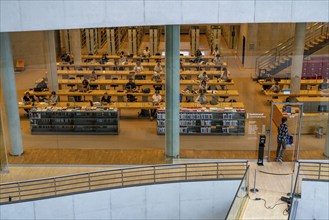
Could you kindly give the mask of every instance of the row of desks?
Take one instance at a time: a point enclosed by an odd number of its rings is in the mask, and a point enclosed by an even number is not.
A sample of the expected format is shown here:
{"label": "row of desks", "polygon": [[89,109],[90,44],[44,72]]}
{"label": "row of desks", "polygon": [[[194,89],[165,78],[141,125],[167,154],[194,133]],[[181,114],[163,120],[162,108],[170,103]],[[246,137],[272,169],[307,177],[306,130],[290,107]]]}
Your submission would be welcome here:
{"label": "row of desks", "polygon": [[[89,84],[92,85],[119,85],[124,87],[128,82],[128,80],[115,80],[111,79],[113,80],[100,80],[90,81]],[[163,80],[160,82],[155,81],[151,80],[134,80],[135,84],[139,87],[140,86],[144,86],[144,85],[148,86],[165,85],[165,81]],[[65,87],[68,85],[81,85],[83,80],[79,79],[59,79],[58,81],[59,85],[64,85],[61,87]],[[226,86],[230,85],[234,85],[234,81],[232,80],[229,82],[218,80],[209,80],[206,85],[224,85]],[[180,80],[180,85],[199,85],[201,81],[197,80]]]}
{"label": "row of desks", "polygon": [[[107,62],[106,64],[92,63],[71,64],[67,63],[57,63],[58,70],[59,69],[65,69],[63,68],[72,69],[93,69],[97,68],[104,69],[120,68],[120,67],[124,69],[132,69],[135,67],[136,63],[132,63],[120,64],[116,64],[113,62]],[[201,68],[210,70],[212,68],[220,68],[227,65],[224,62],[223,65],[217,65],[213,63],[199,64],[201,63],[182,63],[182,67],[187,68]],[[148,69],[153,70],[157,63],[155,62],[149,62],[147,63],[142,63],[141,66]],[[166,65],[162,61],[161,66],[163,67]]]}
{"label": "row of desks", "polygon": [[[102,105],[99,107],[106,108],[131,109],[152,109],[163,108],[165,107],[165,103],[160,103],[160,105],[156,106],[153,105],[152,102],[129,102],[125,103],[121,102],[114,102],[106,105]],[[244,106],[242,102],[237,102],[231,103],[225,102],[221,102],[216,105],[212,105],[206,104],[203,105],[198,103],[180,103],[180,108],[244,108]],[[58,107],[75,107],[73,106],[82,107],[91,107],[89,102],[77,102],[73,104],[69,102],[59,102],[55,105]],[[30,109],[36,107],[47,107],[48,105],[47,103],[41,102],[40,103],[36,103],[33,105],[24,105],[21,103],[18,105],[20,109]]]}
{"label": "row of desks", "polygon": [[[127,91],[122,92],[115,90],[90,90],[86,92],[73,91],[65,90],[59,90],[57,93],[58,96],[68,97],[71,96],[75,96],[94,97],[92,96],[102,97],[106,91],[109,96],[119,97],[123,97],[129,95],[127,94],[142,97],[149,97],[153,96],[154,92],[152,89],[150,93],[143,93],[138,91],[136,92],[125,92]],[[237,90],[208,90],[206,94],[204,95],[209,96],[238,96],[239,94]],[[50,91],[46,91],[40,92],[29,91],[31,95],[42,96],[50,96],[51,92]],[[181,95],[184,96],[197,96],[200,94],[188,93],[183,93],[182,91]],[[163,90],[159,93],[163,96],[166,94]]]}
{"label": "row of desks", "polygon": [[329,96],[329,92],[320,91],[316,90],[300,90],[300,92],[296,94],[294,93],[287,94],[283,92],[275,93],[271,91],[264,91],[264,94],[268,96],[320,96]]}
{"label": "row of desks", "polygon": [[[322,83],[323,81],[323,79],[311,80],[313,79],[308,79],[306,80],[301,80],[301,85],[318,85]],[[274,85],[275,83],[275,81],[270,81],[258,80],[258,83],[261,85]],[[279,85],[290,85],[291,81],[292,80],[281,80],[277,83],[279,83]]]}
{"label": "row of desks", "polygon": [[[126,56],[126,58],[130,61],[135,61],[139,60],[144,61],[149,61],[153,62],[162,61],[162,63],[165,59],[165,56],[155,55],[154,56],[146,57],[137,56],[129,57]],[[83,60],[88,59],[94,59],[99,60],[101,59],[103,55],[82,55],[82,58]],[[180,56],[180,59],[185,62],[195,59],[195,56]],[[122,56],[114,55],[107,55],[106,57],[110,60],[114,60],[116,61],[120,59],[121,57]],[[211,55],[206,55],[208,56],[201,56],[202,60],[208,61],[213,59],[215,57]]]}
{"label": "row of desks", "polygon": [[[121,76],[121,78],[124,76],[131,76],[133,75],[132,71],[122,70],[103,70],[105,71],[99,70],[95,70],[96,75],[99,76],[103,77],[110,76],[110,77],[117,76],[115,77]],[[86,75],[91,75],[92,71],[93,70],[79,70],[65,69],[63,70],[57,70],[57,74],[61,76],[73,76],[82,77]],[[181,71],[180,74],[182,76],[198,76],[205,71]],[[206,71],[207,75],[210,77],[216,76],[220,76],[223,72],[224,71],[216,70],[209,70],[211,71]],[[155,71],[151,70],[145,70],[141,75],[149,76],[153,76]],[[163,71],[160,75],[164,76],[165,72]],[[228,74],[230,75],[229,71]]]}

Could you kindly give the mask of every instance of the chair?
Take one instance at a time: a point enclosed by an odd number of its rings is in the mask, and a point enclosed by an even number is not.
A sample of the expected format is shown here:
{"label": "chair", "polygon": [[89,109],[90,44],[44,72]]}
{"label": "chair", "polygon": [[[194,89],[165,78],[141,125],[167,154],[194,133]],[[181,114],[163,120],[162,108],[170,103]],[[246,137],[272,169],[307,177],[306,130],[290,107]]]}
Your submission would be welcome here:
{"label": "chair", "polygon": [[[118,86],[118,84],[111,84],[110,87],[114,87],[113,88],[115,91]],[[113,77],[112,80],[118,80],[118,78],[117,77]]]}

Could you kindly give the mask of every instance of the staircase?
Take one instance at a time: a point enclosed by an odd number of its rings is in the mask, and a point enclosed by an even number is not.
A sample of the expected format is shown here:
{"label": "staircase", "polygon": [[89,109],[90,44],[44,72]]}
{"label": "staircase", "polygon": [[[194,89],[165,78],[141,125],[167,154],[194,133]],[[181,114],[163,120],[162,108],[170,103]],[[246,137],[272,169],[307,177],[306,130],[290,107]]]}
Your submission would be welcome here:
{"label": "staircase", "polygon": [[[292,61],[292,52],[293,50],[294,36],[286,41],[278,45],[265,53],[256,59],[256,74],[257,78],[264,78],[268,76],[272,76],[278,73],[291,65]],[[304,58],[312,54],[325,46],[329,45],[329,23],[315,23],[306,29],[305,41],[304,52]]]}

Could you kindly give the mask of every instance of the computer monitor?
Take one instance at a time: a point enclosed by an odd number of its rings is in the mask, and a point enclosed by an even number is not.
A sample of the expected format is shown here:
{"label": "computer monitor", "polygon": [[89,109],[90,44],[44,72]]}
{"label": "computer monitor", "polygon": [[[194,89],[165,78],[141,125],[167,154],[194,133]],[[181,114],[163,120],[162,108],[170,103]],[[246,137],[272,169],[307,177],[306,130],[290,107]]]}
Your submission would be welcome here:
{"label": "computer monitor", "polygon": [[281,91],[283,91],[283,94],[289,94],[287,95],[291,94],[291,90],[289,89],[285,89]]}

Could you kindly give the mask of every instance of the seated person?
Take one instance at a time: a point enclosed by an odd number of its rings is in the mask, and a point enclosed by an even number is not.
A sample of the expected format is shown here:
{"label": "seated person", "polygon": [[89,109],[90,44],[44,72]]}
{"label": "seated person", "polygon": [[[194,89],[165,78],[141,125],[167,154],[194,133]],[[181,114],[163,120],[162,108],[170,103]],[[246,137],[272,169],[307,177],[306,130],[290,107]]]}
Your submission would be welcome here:
{"label": "seated person", "polygon": [[111,96],[109,96],[107,92],[105,92],[101,99],[101,103],[103,104],[107,104],[111,102]]}
{"label": "seated person", "polygon": [[97,76],[95,71],[92,71],[92,74],[90,76],[90,81],[94,81],[97,80],[98,77]]}
{"label": "seated person", "polygon": [[148,47],[146,47],[145,50],[142,51],[142,56],[145,57],[150,57],[151,56],[150,52],[151,53]]}
{"label": "seated person", "polygon": [[207,87],[207,83],[206,80],[202,80],[200,83],[198,90],[199,93],[205,93],[207,89],[208,85]]}
{"label": "seated person", "polygon": [[124,56],[126,55],[121,55],[119,61],[119,65],[124,65],[128,63],[128,61],[126,57]]}
{"label": "seated person", "polygon": [[200,49],[197,49],[195,53],[195,56],[194,63],[199,63],[201,60],[202,53],[201,53]]}
{"label": "seated person", "polygon": [[220,78],[221,81],[227,82],[229,80],[227,68],[224,67],[223,70],[223,72]]}
{"label": "seated person", "polygon": [[[272,82],[273,79],[272,78],[270,74],[267,74],[266,79],[265,77],[265,82]],[[262,88],[263,86],[263,90],[267,90],[271,88],[271,85],[263,85]]]}
{"label": "seated person", "polygon": [[133,70],[136,77],[136,75],[141,75],[143,71],[143,66],[142,66],[140,61],[137,61],[135,66]]}
{"label": "seated person", "polygon": [[219,53],[218,56],[217,54],[213,60],[213,63],[216,65],[221,65],[221,61]]}
{"label": "seated person", "polygon": [[35,90],[42,91],[48,88],[46,83],[46,79],[44,76],[43,78],[39,80],[36,82],[37,84],[35,88],[37,89]]}
{"label": "seated person", "polygon": [[58,100],[58,96],[54,90],[53,92],[52,90],[51,95],[49,98],[49,102],[47,102],[51,105],[56,105],[56,104]]}
{"label": "seated person", "polygon": [[[162,98],[160,94],[160,91],[158,90],[156,90],[154,95],[152,97],[152,102],[154,106],[155,106],[159,105],[162,100]],[[157,110],[158,109],[152,109],[150,110],[151,114],[151,119],[152,121],[155,116],[157,111]]]}
{"label": "seated person", "polygon": [[213,95],[211,100],[210,103],[212,105],[217,105],[219,101],[219,97],[215,95]]}
{"label": "seated person", "polygon": [[275,84],[268,90],[271,92],[275,93],[279,93],[281,89],[279,85],[279,82],[275,82]]}
{"label": "seated person", "polygon": [[157,62],[156,66],[154,68],[154,76],[160,76],[160,74],[161,74],[163,70],[160,62]]}
{"label": "seated person", "polygon": [[[24,97],[23,95],[22,101],[24,105],[29,105],[31,104],[33,106],[35,102],[38,102],[38,100],[35,96],[30,94],[29,92],[25,92]],[[29,113],[30,109],[24,109],[25,112]]]}
{"label": "seated person", "polygon": [[321,91],[327,90],[329,87],[328,80],[326,77],[320,85],[319,85],[318,89]]}
{"label": "seated person", "polygon": [[[127,92],[132,92],[136,91],[136,87],[137,87],[135,83],[133,82],[133,78],[129,78],[129,82],[125,85],[125,90],[126,88]],[[135,96],[131,94],[127,94],[127,101],[131,102],[136,101],[136,97]]]}
{"label": "seated person", "polygon": [[100,59],[100,64],[106,64],[108,62],[108,58],[107,58],[106,54],[103,54],[101,60]]}
{"label": "seated person", "polygon": [[202,72],[204,73],[201,73],[198,77],[199,80],[204,81],[208,81],[209,79],[206,72]]}
{"label": "seated person", "polygon": [[196,103],[205,104],[207,103],[207,100],[204,92],[201,92],[200,94],[195,100]]}
{"label": "seated person", "polygon": [[218,54],[220,57],[220,51],[217,45],[216,46],[212,54],[212,55],[216,57]]}
{"label": "seated person", "polygon": [[89,89],[89,82],[85,77],[83,81],[82,80],[82,85],[81,92],[87,92]]}
{"label": "seated person", "polygon": [[71,58],[69,53],[66,53],[62,55],[61,58],[62,62],[70,63],[71,59]]}

